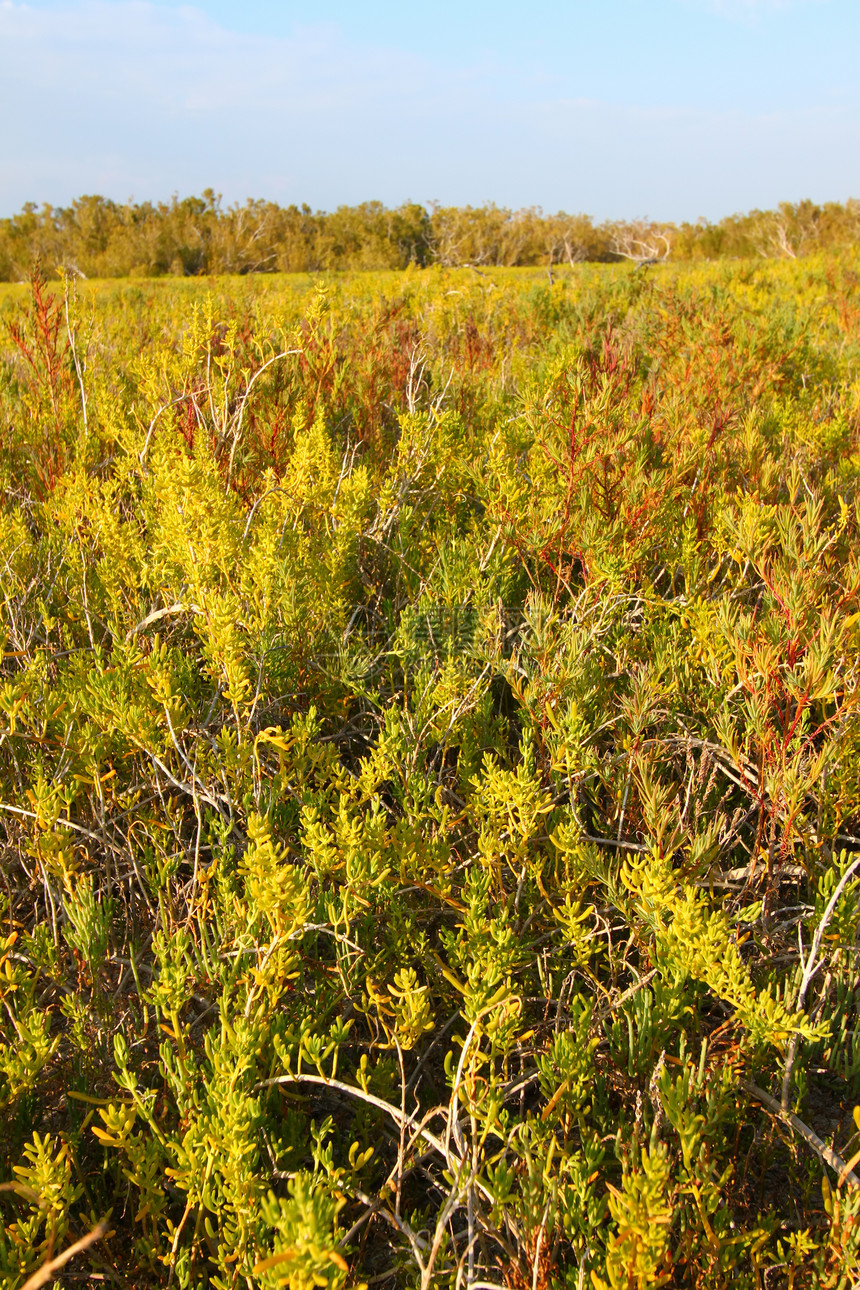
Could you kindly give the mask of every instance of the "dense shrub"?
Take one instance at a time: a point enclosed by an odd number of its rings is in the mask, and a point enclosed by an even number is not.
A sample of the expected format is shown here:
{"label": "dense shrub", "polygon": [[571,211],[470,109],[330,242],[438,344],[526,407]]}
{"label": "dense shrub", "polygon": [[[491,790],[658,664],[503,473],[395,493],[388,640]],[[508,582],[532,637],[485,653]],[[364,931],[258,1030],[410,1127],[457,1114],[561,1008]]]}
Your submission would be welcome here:
{"label": "dense shrub", "polygon": [[376,200],[327,212],[253,199],[224,209],[220,197],[208,188],[201,196],[156,203],[118,203],[100,196],[82,196],[65,208],[29,203],[16,215],[0,220],[0,281],[25,281],[38,261],[51,276],[65,270],[88,278],[174,276],[397,269],[415,265],[516,267],[543,265],[552,281],[554,266],[628,259],[641,264],[669,257],[706,260],[742,257],[793,258],[827,250],[846,250],[860,243],[860,202],[782,203],[776,211],[754,211],[713,222],[675,224],[645,220],[595,222],[588,214],[546,213],[535,207],[513,210],[488,203],[481,207],[424,207],[410,202],[389,210]]}
{"label": "dense shrub", "polygon": [[81,1241],[70,1263],[127,1286],[340,1286],[845,1287],[859,1278],[857,940],[860,917],[860,501],[858,475],[860,265],[846,258],[690,269],[579,266],[551,285],[537,274],[418,269],[307,290],[283,278],[50,289],[40,280],[0,297],[1,668],[0,687],[0,1209],[0,1277],[11,1289]]}

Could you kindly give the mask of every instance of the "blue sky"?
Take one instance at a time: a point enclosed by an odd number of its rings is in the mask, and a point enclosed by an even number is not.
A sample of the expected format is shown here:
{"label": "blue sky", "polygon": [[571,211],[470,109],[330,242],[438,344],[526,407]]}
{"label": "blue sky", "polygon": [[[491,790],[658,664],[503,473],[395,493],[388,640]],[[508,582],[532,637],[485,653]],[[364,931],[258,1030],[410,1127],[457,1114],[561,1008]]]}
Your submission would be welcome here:
{"label": "blue sky", "polygon": [[530,0],[528,7],[502,0],[438,0],[427,6],[372,0],[301,5],[291,0],[203,0],[193,5],[154,0],[0,0],[0,215],[11,214],[27,200],[63,204],[79,194],[98,192],[117,199],[162,199],[214,187],[228,203],[252,196],[325,208],[366,200],[535,205],[613,218],[717,219],[725,214],[807,197],[820,201],[860,196],[860,0]]}

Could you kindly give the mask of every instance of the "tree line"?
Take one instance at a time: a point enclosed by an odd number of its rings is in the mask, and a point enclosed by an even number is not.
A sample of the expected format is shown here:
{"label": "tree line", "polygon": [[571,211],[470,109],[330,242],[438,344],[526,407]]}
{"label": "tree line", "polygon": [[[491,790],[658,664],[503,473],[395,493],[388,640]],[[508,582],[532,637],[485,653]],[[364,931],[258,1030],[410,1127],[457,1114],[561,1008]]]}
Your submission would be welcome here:
{"label": "tree line", "polygon": [[538,206],[514,210],[491,204],[460,207],[406,203],[391,209],[375,200],[327,212],[255,199],[224,207],[220,195],[207,188],[202,195],[162,202],[118,203],[98,195],[82,196],[65,207],[27,203],[17,215],[0,220],[0,281],[25,280],[37,260],[49,277],[64,268],[87,277],[108,277],[400,269],[409,265],[544,266],[548,268],[585,261],[630,260],[640,264],[666,259],[705,260],[748,257],[790,258],[856,244],[860,238],[860,201],[781,203],[777,209],[736,214],[715,222],[596,221],[586,214],[544,213]]}

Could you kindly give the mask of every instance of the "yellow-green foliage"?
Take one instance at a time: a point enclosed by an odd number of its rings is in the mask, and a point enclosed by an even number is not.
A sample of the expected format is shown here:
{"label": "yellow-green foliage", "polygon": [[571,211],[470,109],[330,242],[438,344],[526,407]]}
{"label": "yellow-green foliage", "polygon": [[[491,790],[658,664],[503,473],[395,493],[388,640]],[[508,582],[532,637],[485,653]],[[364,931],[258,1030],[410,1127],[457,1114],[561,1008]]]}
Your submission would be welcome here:
{"label": "yellow-green foliage", "polygon": [[48,287],[40,279],[0,301],[0,1118],[0,1282],[12,1290],[106,1219],[104,1234],[67,1265],[141,1287],[583,1287],[848,1287],[860,1277],[857,942],[860,913],[860,457],[860,262],[850,254],[769,265],[576,266],[554,274],[436,268],[342,278],[323,288],[299,277]]}
{"label": "yellow-green foliage", "polygon": [[480,207],[424,207],[410,202],[389,210],[376,200],[326,212],[252,199],[224,210],[212,188],[200,195],[159,203],[117,203],[95,194],[78,198],[65,208],[27,204],[19,214],[0,220],[0,282],[21,282],[37,258],[53,273],[69,265],[90,279],[189,275],[398,269],[413,265],[547,266],[574,265],[584,261],[632,260],[649,263],[668,254],[708,260],[746,256],[790,259],[820,251],[856,246],[860,229],[860,202],[782,202],[777,209],[730,216],[715,224],[606,221],[597,225],[588,214],[545,213],[538,207],[513,210],[488,203]]}

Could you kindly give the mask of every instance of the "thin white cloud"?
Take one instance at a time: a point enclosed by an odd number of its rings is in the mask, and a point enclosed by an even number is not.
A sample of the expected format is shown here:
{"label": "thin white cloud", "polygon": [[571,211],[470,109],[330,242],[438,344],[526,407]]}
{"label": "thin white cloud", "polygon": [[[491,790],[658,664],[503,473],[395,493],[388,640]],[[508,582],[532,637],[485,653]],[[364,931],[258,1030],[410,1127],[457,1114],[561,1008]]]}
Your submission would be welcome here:
{"label": "thin white cloud", "polygon": [[282,189],[291,174],[353,169],[355,158],[388,155],[393,170],[410,142],[403,125],[432,130],[436,121],[448,128],[458,112],[469,113],[488,93],[491,68],[480,64],[464,70],[443,69],[414,54],[373,45],[350,46],[332,24],[306,25],[287,38],[238,34],[224,29],[195,8],[170,9],[132,0],[117,4],[96,0],[45,10],[6,1],[0,8],[0,99],[7,113],[17,108],[18,125],[0,143],[6,186],[14,174],[38,176],[40,159],[67,175],[71,156],[79,159],[82,171],[99,175],[177,173],[176,153],[187,156],[185,188],[196,182],[202,167],[216,184],[220,174],[280,174]]}
{"label": "thin white cloud", "polygon": [[26,200],[65,202],[84,192],[158,199],[214,187],[232,201],[255,195],[328,207],[377,197],[391,204],[407,199],[542,205],[616,216],[694,217],[803,197],[846,197],[860,191],[858,124],[850,105],[769,115],[610,103],[597,96],[577,97],[575,76],[564,83],[488,57],[451,67],[409,51],[350,41],[333,25],[310,24],[281,37],[235,34],[192,7],[174,8],[137,1],[81,0],[46,9],[0,0],[0,112],[15,125],[0,134],[0,214],[12,213]]}
{"label": "thin white cloud", "polygon": [[0,63],[5,79],[4,98],[11,92],[10,78],[46,89],[55,88],[58,71],[71,93],[98,97],[119,92],[127,99],[140,92],[154,105],[174,109],[193,105],[200,110],[261,106],[271,103],[273,92],[282,103],[309,92],[315,102],[349,86],[371,91],[375,80],[384,76],[387,83],[406,89],[415,70],[374,49],[363,50],[361,62],[356,64],[356,51],[343,47],[333,26],[307,26],[288,39],[237,34],[217,25],[197,9],[159,7],[136,0],[110,4],[93,0],[49,10],[4,1],[0,11]]}

